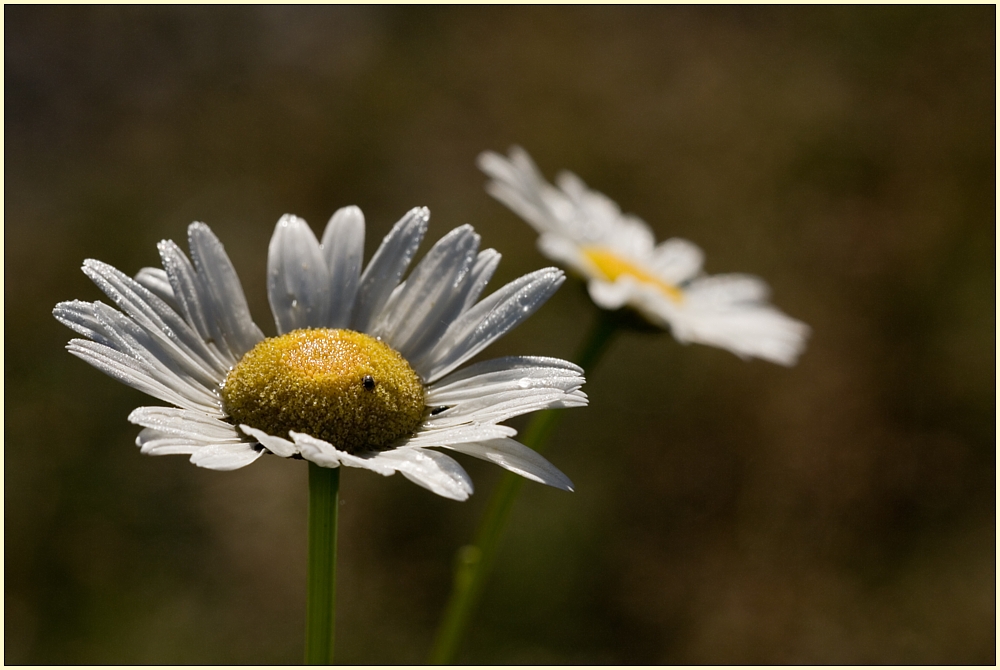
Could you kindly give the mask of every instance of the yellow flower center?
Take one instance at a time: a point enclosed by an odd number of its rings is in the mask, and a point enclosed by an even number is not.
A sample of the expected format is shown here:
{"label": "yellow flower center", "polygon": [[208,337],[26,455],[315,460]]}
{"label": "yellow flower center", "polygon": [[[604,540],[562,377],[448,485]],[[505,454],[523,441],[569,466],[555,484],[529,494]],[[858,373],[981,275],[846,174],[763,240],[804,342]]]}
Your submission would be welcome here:
{"label": "yellow flower center", "polygon": [[605,277],[609,281],[613,282],[623,275],[627,275],[639,282],[653,286],[658,289],[673,301],[680,303],[683,299],[683,293],[681,289],[654,276],[643,269],[613,253],[601,247],[585,247],[581,250],[587,258]]}
{"label": "yellow flower center", "polygon": [[283,438],[288,438],[288,431],[302,432],[330,443],[340,450],[355,453],[370,449],[385,449],[398,439],[414,432],[423,420],[425,391],[419,377],[401,355],[385,344],[367,335],[349,330],[320,328],[296,330],[281,336],[261,341],[230,371],[220,390],[224,410],[239,424],[245,424]]}

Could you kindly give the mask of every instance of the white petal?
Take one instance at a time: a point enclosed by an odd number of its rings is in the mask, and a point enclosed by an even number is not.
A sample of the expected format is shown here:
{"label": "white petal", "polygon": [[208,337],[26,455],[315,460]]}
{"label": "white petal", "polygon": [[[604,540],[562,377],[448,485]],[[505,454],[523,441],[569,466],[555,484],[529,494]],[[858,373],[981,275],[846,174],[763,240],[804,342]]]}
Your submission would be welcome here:
{"label": "white petal", "polygon": [[415,435],[401,442],[399,447],[421,447],[444,446],[457,443],[482,441],[516,435],[517,431],[508,426],[489,424],[467,424],[458,426],[430,429],[422,427]]}
{"label": "white petal", "polygon": [[176,389],[174,380],[165,378],[139,361],[99,343],[74,338],[67,345],[67,350],[118,381],[149,395],[182,408],[205,411],[215,411],[217,406],[189,399]]}
{"label": "white petal", "polygon": [[448,409],[427,419],[423,425],[426,429],[441,428],[473,422],[477,424],[498,423],[518,415],[549,408],[564,408],[586,406],[588,397],[580,390],[566,391],[544,388],[518,388],[491,393],[457,403]]}
{"label": "white petal", "polygon": [[315,236],[304,219],[288,214],[282,216],[277,224],[269,245],[267,279],[268,297],[279,335],[301,328],[326,326],[330,300],[330,279],[323,254]]}
{"label": "white petal", "polygon": [[448,329],[440,341],[427,355],[416,361],[410,361],[414,368],[429,384],[457,367],[513,328],[529,316],[555,292],[565,279],[563,272],[554,268],[544,268],[515,280],[492,294],[461,315]]}
{"label": "white petal", "polygon": [[186,255],[173,241],[164,240],[157,245],[177,306],[178,312],[200,337],[215,364],[217,370],[224,374],[236,363],[239,357],[232,349],[221,327],[222,317],[216,313],[210,291],[203,277],[200,277]]}
{"label": "white petal", "polygon": [[[252,454],[245,453],[247,449],[252,449],[252,445],[242,443],[238,436],[231,439],[215,439],[211,440],[183,437],[162,432],[152,428],[144,428],[136,438],[136,443],[142,454],[153,456],[202,454],[202,458],[208,460],[212,456],[221,453],[237,453],[239,461],[251,462],[256,458],[251,459]],[[219,469],[232,469],[230,468],[215,468]]]}
{"label": "white petal", "polygon": [[179,311],[167,274],[163,269],[150,267],[144,267],[135,275],[134,279],[140,284],[148,289],[166,303],[172,307],[175,311]]}
{"label": "white petal", "polygon": [[501,254],[494,249],[490,248],[484,250],[478,254],[476,261],[470,273],[470,277],[463,300],[461,312],[475,304],[487,284],[492,277],[501,259]]}
{"label": "white petal", "polygon": [[191,224],[188,229],[189,245],[194,266],[206,287],[211,301],[212,313],[218,320],[218,326],[234,355],[239,358],[265,337],[252,320],[243,289],[235,270],[221,243],[207,225],[197,222]]}
{"label": "white petal", "polygon": [[153,429],[146,428],[141,431],[136,439],[136,445],[139,446],[142,454],[155,456],[164,455],[192,454],[199,449],[213,443],[209,441],[166,435]]}
{"label": "white petal", "polygon": [[190,462],[200,467],[216,470],[225,471],[234,470],[250,464],[263,455],[264,451],[256,449],[249,443],[241,443],[237,444],[215,444],[203,447],[192,454]]}
{"label": "white petal", "polygon": [[156,430],[161,434],[207,442],[233,440],[239,440],[240,436],[233,426],[203,412],[167,407],[139,407],[131,412],[128,419],[131,423]]}
{"label": "white petal", "polygon": [[481,396],[493,392],[507,390],[546,387],[569,391],[577,388],[584,383],[583,370],[575,364],[559,359],[544,357],[512,356],[483,361],[463,368],[445,377],[428,388],[426,402],[430,407]]}
{"label": "white petal", "polygon": [[349,326],[352,311],[357,294],[363,259],[365,232],[365,220],[362,212],[357,206],[348,206],[337,210],[328,223],[323,235],[321,246],[329,275],[330,287],[330,305],[327,326],[331,328],[345,328]]}
{"label": "white petal", "polygon": [[280,437],[270,435],[263,431],[256,429],[241,423],[240,428],[243,432],[257,440],[263,446],[273,453],[278,456],[287,458],[299,453],[299,449],[291,442]]}
{"label": "white petal", "polygon": [[59,302],[53,310],[53,316],[59,321],[77,333],[95,342],[111,347],[113,343],[104,332],[104,327],[96,316],[94,307],[97,303],[89,303],[78,300]]}
{"label": "white petal", "polygon": [[456,461],[445,455],[433,451],[414,448],[400,448],[378,453],[377,457],[380,461],[389,463],[408,479],[440,496],[461,501],[466,500],[473,491],[473,485],[468,475]]}
{"label": "white petal", "polygon": [[171,386],[193,399],[213,403],[217,400],[213,392],[222,378],[219,373],[207,368],[205,361],[190,355],[164,338],[153,336],[161,333],[150,331],[141,327],[133,320],[107,305],[99,302],[93,304],[94,315],[102,327],[101,332],[110,342],[111,347],[145,365],[160,378],[170,381]]}
{"label": "white petal", "polygon": [[425,320],[423,330],[417,339],[408,343],[405,357],[409,360],[418,360],[426,356],[440,341],[456,318],[475,304],[486,285],[492,276],[500,260],[500,254],[491,248],[479,253],[474,264],[462,286],[445,299],[447,303],[442,306],[435,318]]}
{"label": "white petal", "polygon": [[472,492],[472,482],[458,463],[446,456],[432,451],[406,447],[356,456],[338,450],[326,442],[301,433],[290,432],[300,449],[302,457],[324,467],[346,466],[367,469],[386,476],[399,472],[412,481],[439,495],[458,500],[465,500]]}
{"label": "white petal", "polygon": [[[217,374],[212,363],[212,355],[207,349],[204,342],[185,320],[166,303],[134,280],[106,263],[90,259],[83,263],[83,272],[130,317],[131,322],[145,331],[149,337],[191,374],[203,378],[214,378]],[[95,309],[99,309],[100,302]]]}
{"label": "white petal", "polygon": [[362,332],[368,332],[371,324],[381,311],[414,256],[426,230],[429,218],[429,210],[425,207],[419,207],[411,210],[400,220],[386,236],[362,275],[351,319],[352,329]]}
{"label": "white petal", "polygon": [[303,458],[323,467],[333,468],[343,466],[367,469],[385,476],[393,475],[395,468],[379,460],[378,453],[370,453],[362,455],[353,455],[335,448],[332,444],[306,434],[292,431],[289,433]]}
{"label": "white petal", "polygon": [[441,445],[450,449],[492,462],[508,470],[534,481],[567,491],[573,491],[573,485],[569,478],[538,453],[514,440],[507,438],[501,438],[482,442]]}
{"label": "white petal", "polygon": [[163,431],[152,428],[144,428],[136,438],[136,444],[140,447],[143,454],[156,455],[191,454],[203,447],[218,444],[235,445],[245,441],[233,430],[228,437],[214,438],[193,437],[173,434],[169,431]]}
{"label": "white petal", "polygon": [[433,328],[442,321],[451,322],[463,303],[463,289],[476,258],[480,239],[471,226],[465,225],[451,231],[436,243],[407,278],[405,286],[377,319],[370,333],[383,339],[406,358],[411,358],[414,346],[427,336],[428,330]]}

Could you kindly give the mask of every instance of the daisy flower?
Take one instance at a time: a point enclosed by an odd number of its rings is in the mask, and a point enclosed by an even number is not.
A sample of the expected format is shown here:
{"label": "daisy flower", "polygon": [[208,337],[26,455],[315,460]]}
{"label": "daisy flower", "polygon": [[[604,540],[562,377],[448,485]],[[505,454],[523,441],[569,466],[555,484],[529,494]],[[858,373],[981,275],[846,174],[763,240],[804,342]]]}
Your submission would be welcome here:
{"label": "daisy flower", "polygon": [[488,192],[532,225],[539,234],[538,245],[541,253],[573,270],[587,280],[590,296],[598,306],[610,310],[630,306],[659,328],[670,329],[675,338],[682,343],[695,342],[724,348],[743,358],[756,357],[784,365],[793,365],[802,351],[810,327],[768,304],[769,286],[757,277],[744,274],[705,275],[702,271],[703,251],[691,242],[676,237],[657,244],[649,226],[636,216],[622,213],[618,205],[602,193],[589,189],[579,177],[567,171],[557,175],[557,188],[547,183],[528,154],[519,147],[512,147],[508,158],[490,151],[480,154],[477,165],[492,179],[486,186]]}
{"label": "daisy flower", "polygon": [[246,466],[266,454],[304,459],[323,467],[355,466],[387,476],[397,472],[440,496],[464,501],[473,491],[471,480],[460,464],[434,447],[485,459],[529,479],[570,491],[570,480],[539,454],[512,439],[517,431],[499,422],[537,409],[585,406],[582,369],[566,361],[542,357],[504,357],[460,367],[535,311],[564,282],[563,272],[549,267],[524,276],[479,300],[501,257],[494,249],[479,250],[480,236],[468,225],[457,227],[437,242],[403,281],[428,225],[428,209],[413,208],[393,227],[366,267],[362,268],[365,225],[361,209],[348,207],[336,211],[319,241],[304,220],[287,214],[279,220],[268,249],[267,288],[278,336],[267,339],[251,317],[241,283],[220,241],[203,222],[188,227],[190,260],[172,240],[158,244],[163,268],[144,268],[133,278],[98,260],[85,260],[83,270],[118,308],[99,302],[68,301],[55,306],[54,317],[84,337],[69,342],[68,351],[119,381],[173,406],[136,408],[128,419],[143,428],[136,441],[144,455],[187,454],[197,466],[225,471]]}

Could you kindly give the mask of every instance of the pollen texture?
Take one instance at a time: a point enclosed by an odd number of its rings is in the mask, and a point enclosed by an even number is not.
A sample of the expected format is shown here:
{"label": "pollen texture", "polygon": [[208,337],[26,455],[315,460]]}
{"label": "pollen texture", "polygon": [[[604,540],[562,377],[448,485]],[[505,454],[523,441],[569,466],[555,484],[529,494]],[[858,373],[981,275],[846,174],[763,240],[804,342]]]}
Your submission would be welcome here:
{"label": "pollen texture", "polygon": [[301,329],[258,343],[230,372],[220,390],[224,410],[239,424],[245,424],[286,439],[289,431],[301,432],[326,441],[343,451],[356,453],[370,449],[383,449],[417,429],[424,415],[424,388],[419,378],[404,358],[389,346],[362,333],[338,329]]}

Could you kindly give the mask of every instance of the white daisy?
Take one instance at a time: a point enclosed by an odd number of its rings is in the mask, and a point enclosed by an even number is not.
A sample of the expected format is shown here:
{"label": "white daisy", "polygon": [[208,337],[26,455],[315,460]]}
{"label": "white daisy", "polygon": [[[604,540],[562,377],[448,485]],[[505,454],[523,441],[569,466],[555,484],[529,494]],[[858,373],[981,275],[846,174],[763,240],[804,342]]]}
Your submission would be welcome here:
{"label": "white daisy", "polygon": [[203,222],[188,228],[191,261],[172,240],[158,244],[163,268],[143,268],[134,279],[101,261],[85,260],[83,270],[119,309],[100,302],[69,301],[55,306],[54,317],[87,339],[70,340],[69,351],[117,380],[174,406],[139,407],[128,418],[143,428],[136,441],[144,455],[189,454],[192,464],[224,471],[246,466],[264,454],[302,458],[325,467],[351,466],[389,475],[397,472],[441,496],[464,501],[474,487],[458,462],[430,447],[441,447],[491,461],[526,478],[570,491],[570,480],[537,453],[512,439],[517,431],[499,422],[534,410],[586,406],[582,369],[566,361],[540,357],[505,357],[458,368],[533,313],[562,284],[563,272],[549,267],[519,278],[480,301],[480,295],[501,258],[494,249],[479,251],[480,238],[468,224],[446,234],[401,282],[427,227],[429,210],[415,207],[393,227],[363,272],[364,216],[358,207],[345,207],[333,214],[320,243],[304,220],[286,214],[278,223],[268,253],[268,294],[279,336],[266,339],[251,317],[240,281],[221,243]]}
{"label": "white daisy", "polygon": [[693,243],[675,237],[657,245],[649,225],[634,215],[623,214],[616,203],[603,194],[589,189],[579,177],[567,171],[556,176],[557,189],[546,182],[528,154],[519,147],[511,147],[509,159],[491,151],[480,154],[477,165],[493,179],[486,186],[488,192],[532,225],[539,232],[538,247],[543,254],[577,272],[587,280],[589,293],[597,305],[610,311],[629,305],[658,327],[668,328],[681,343],[697,342],[727,349],[742,358],[757,357],[785,365],[793,365],[804,348],[810,327],[768,304],[768,285],[757,277],[743,274],[706,275],[702,272],[703,252]]}

